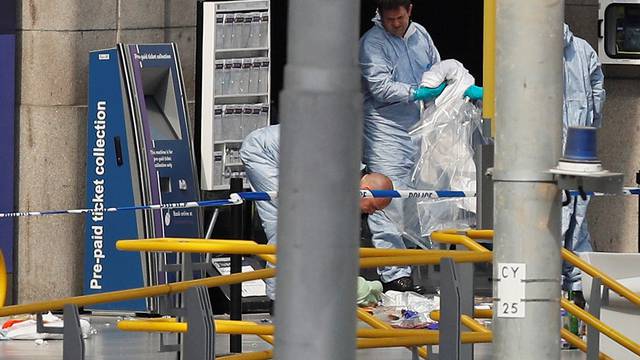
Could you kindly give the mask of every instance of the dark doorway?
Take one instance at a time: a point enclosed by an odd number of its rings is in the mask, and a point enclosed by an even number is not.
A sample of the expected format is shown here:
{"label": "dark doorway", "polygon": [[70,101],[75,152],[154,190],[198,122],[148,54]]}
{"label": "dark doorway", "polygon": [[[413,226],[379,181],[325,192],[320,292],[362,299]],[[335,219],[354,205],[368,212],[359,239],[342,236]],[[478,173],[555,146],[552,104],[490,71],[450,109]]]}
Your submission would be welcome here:
{"label": "dark doorway", "polygon": [[[463,63],[475,78],[477,85],[482,85],[483,46],[483,0],[473,1],[444,1],[440,2],[430,1],[413,1],[414,5],[412,20],[424,26],[430,34],[443,59],[455,59]],[[375,0],[362,0],[361,11],[361,36],[372,26],[371,20],[375,14]]]}
{"label": "dark doorway", "polygon": [[[432,2],[414,1],[413,20],[425,27],[432,37],[443,59],[455,59],[463,63],[475,78],[477,86],[482,84],[483,49],[483,0],[464,2]],[[283,74],[286,61],[286,44],[288,0],[272,1],[272,91],[274,104],[278,104],[279,94],[283,86]],[[371,20],[375,14],[375,0],[362,0],[361,4],[360,27],[362,36],[372,25]]]}

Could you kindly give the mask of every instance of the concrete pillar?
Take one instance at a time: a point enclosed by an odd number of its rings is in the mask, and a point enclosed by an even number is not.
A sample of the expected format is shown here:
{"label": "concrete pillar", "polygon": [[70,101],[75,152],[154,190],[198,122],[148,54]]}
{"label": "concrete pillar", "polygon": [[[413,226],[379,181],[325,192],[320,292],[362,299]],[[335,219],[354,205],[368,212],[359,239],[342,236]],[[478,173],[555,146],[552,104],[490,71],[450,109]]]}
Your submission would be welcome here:
{"label": "concrete pillar", "polygon": [[[138,1],[116,0],[89,1],[77,0],[23,0],[18,2],[17,89],[16,111],[18,115],[17,142],[17,208],[21,210],[60,209],[85,207],[86,109],[88,57],[89,50],[112,47],[118,42],[177,42],[181,52],[188,98],[194,97],[195,2],[188,0],[154,0]],[[25,302],[80,294],[82,285],[83,222],[83,216],[70,215],[38,218],[22,218],[17,221],[17,280],[17,302]]]}

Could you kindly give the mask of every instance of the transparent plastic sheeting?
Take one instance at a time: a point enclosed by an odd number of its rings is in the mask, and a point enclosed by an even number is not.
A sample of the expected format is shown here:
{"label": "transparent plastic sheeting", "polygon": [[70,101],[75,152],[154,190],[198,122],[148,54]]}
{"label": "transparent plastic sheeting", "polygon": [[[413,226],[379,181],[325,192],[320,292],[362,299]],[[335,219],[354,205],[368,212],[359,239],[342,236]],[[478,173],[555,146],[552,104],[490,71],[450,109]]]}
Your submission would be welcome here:
{"label": "transparent plastic sheeting", "polygon": [[[466,98],[458,98],[440,106],[429,106],[423,112],[421,120],[411,132],[415,142],[420,145],[420,156],[412,173],[411,184],[414,189],[437,190],[454,190],[476,192],[476,166],[474,160],[474,139],[482,139],[481,131],[481,109]],[[407,236],[420,239],[426,247],[431,247],[430,241],[426,240],[432,232],[449,228],[464,229],[475,226],[476,198],[445,198],[443,199],[407,199],[405,206],[404,232]]]}

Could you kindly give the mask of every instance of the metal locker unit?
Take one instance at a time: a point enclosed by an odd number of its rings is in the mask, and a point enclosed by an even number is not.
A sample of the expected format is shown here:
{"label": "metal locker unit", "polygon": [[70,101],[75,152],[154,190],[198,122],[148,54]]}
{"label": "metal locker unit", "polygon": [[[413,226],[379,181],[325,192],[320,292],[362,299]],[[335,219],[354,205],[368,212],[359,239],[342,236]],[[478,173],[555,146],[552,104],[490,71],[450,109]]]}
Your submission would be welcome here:
{"label": "metal locker unit", "polygon": [[270,87],[271,67],[270,34],[270,2],[266,0],[242,0],[238,1],[202,1],[199,5],[198,77],[200,89],[198,101],[201,138],[200,142],[201,162],[201,188],[206,191],[229,190],[229,180],[233,177],[245,177],[245,187],[248,187],[238,152],[245,136],[255,129],[270,125]]}

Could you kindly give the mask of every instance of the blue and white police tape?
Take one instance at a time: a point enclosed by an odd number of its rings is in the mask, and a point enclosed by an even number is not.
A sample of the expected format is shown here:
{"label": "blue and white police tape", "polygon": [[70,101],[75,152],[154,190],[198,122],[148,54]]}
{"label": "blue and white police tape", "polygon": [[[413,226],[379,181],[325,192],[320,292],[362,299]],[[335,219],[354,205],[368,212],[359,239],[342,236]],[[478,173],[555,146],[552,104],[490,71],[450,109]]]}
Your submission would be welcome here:
{"label": "blue and white police tape", "polygon": [[455,198],[476,197],[476,193],[473,191],[445,191],[423,190],[360,190],[360,194],[362,198],[405,198],[428,199]]}
{"label": "blue and white police tape", "polygon": [[42,216],[46,216],[66,214],[98,214],[122,211],[151,210],[190,208],[220,206],[235,205],[236,203],[230,199],[224,199],[220,200],[196,201],[189,202],[161,204],[143,205],[119,207],[95,208],[76,209],[66,210],[54,210],[36,211],[18,212],[0,213],[0,218],[19,217]]}
{"label": "blue and white police tape", "polygon": [[[27,217],[48,216],[66,214],[83,214],[108,213],[121,211],[154,210],[207,207],[215,207],[235,205],[239,205],[246,201],[271,201],[277,199],[278,192],[242,192],[240,193],[233,193],[226,199],[159,204],[126,206],[122,207],[86,208],[82,209],[60,210],[30,211],[22,212],[10,212],[0,213],[0,218]],[[365,198],[404,198],[419,199],[470,198],[476,197],[476,193],[469,191],[453,191],[447,190],[443,191],[423,190],[360,190],[360,197]],[[640,195],[640,188],[624,188],[622,194],[625,195]],[[607,194],[594,192],[587,192],[586,195],[593,196],[607,196]],[[571,196],[578,196],[580,193],[576,191],[571,191]]]}

